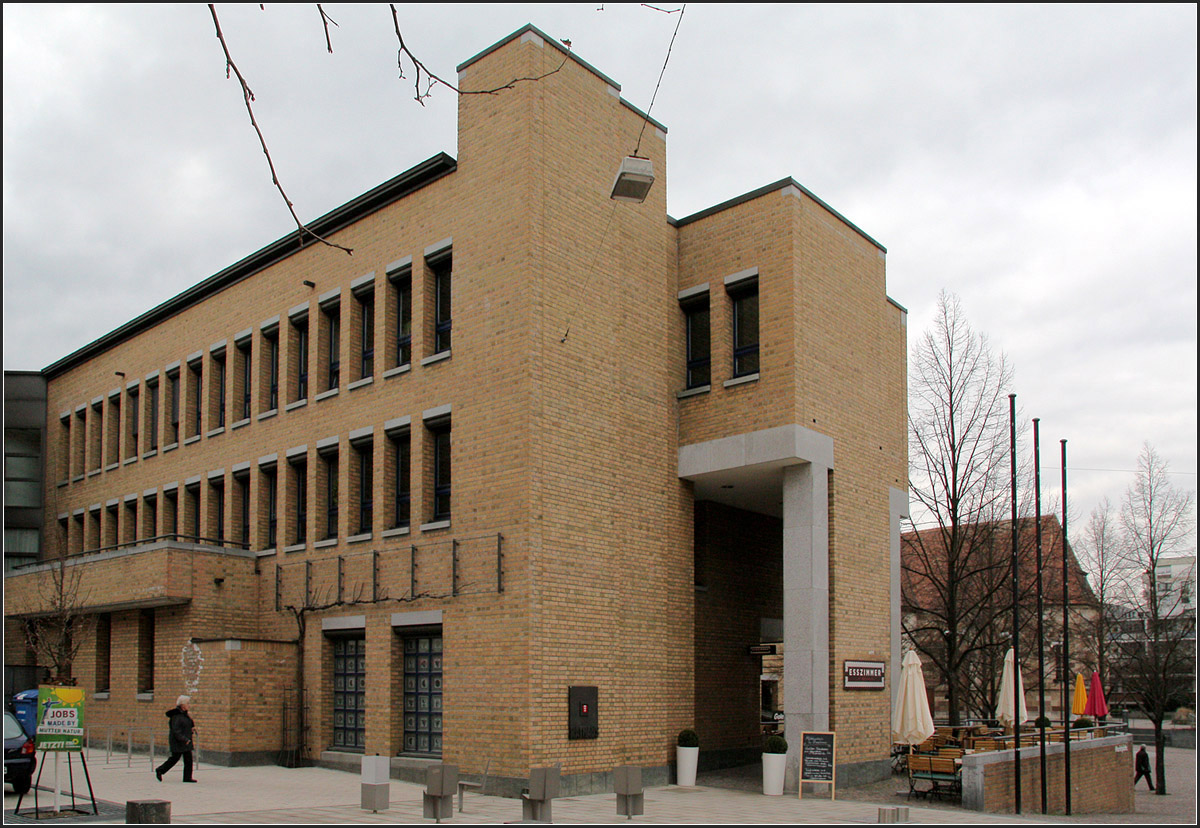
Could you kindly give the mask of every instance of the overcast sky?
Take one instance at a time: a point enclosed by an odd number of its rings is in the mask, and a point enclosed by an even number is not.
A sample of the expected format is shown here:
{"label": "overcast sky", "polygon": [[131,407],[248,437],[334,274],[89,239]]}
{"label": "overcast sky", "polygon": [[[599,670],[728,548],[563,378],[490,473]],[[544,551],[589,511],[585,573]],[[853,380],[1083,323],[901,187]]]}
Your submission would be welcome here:
{"label": "overcast sky", "polygon": [[[910,348],[929,325],[940,289],[957,293],[973,326],[1013,361],[1021,411],[1041,418],[1044,471],[1058,492],[1058,440],[1068,438],[1072,537],[1101,495],[1119,503],[1145,440],[1170,462],[1176,486],[1196,487],[1197,6],[773,6],[694,4],[687,8],[651,115],[668,128],[668,210],[679,218],[790,175],[886,247],[888,294],[909,310]],[[205,5],[4,6],[4,369],[42,368],[294,229],[270,176]],[[230,50],[256,95],[255,111],[286,189],[302,219],[314,219],[441,150],[456,157],[456,95],[440,88],[424,107],[414,101],[411,81],[397,79],[395,35],[388,6],[330,6],[334,54],[328,54],[315,5],[217,5]],[[400,28],[413,51],[437,74],[454,80],[456,66],[527,23],[573,43],[574,53],[620,84],[626,101],[647,109],[678,17],[633,4],[400,5]]]}

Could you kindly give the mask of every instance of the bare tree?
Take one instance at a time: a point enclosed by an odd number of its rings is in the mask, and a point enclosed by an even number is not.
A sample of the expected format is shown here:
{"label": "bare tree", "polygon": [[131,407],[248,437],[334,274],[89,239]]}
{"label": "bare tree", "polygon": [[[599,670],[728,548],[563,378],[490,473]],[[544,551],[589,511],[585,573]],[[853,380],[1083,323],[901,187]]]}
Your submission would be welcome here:
{"label": "bare tree", "polygon": [[1096,655],[1096,669],[1102,680],[1111,687],[1113,683],[1110,675],[1109,650],[1117,624],[1118,607],[1128,599],[1130,586],[1129,570],[1121,546],[1121,540],[1111,501],[1106,497],[1092,510],[1079,550],[1082,565],[1088,573],[1099,607],[1086,632],[1086,639]]}
{"label": "bare tree", "polygon": [[995,527],[1009,508],[1009,431],[1007,394],[1013,383],[1013,373],[1003,354],[996,355],[985,337],[972,330],[956,296],[941,292],[935,324],[922,337],[913,355],[909,402],[910,482],[917,518],[934,526],[910,535],[902,562],[904,630],[921,653],[935,665],[947,690],[950,724],[958,724],[965,698],[970,664],[996,649],[995,632],[1011,610],[1011,596],[1005,597],[1010,556],[999,545]]}
{"label": "bare tree", "polygon": [[1147,442],[1139,458],[1137,476],[1125,494],[1120,517],[1124,563],[1141,582],[1131,593],[1131,606],[1124,618],[1122,633],[1114,638],[1114,658],[1125,684],[1154,726],[1156,753],[1156,793],[1166,794],[1163,722],[1183,694],[1195,688],[1195,605],[1167,580],[1160,581],[1160,570],[1183,549],[1193,525],[1193,492],[1177,490],[1168,479],[1168,465]]}
{"label": "bare tree", "polygon": [[95,616],[85,612],[86,597],[81,590],[82,568],[74,566],[68,567],[65,555],[52,562],[39,581],[39,611],[26,622],[26,638],[40,665],[49,666],[52,674],[50,678],[53,683],[74,685],[75,679],[71,676],[72,666],[81,646],[95,622]]}

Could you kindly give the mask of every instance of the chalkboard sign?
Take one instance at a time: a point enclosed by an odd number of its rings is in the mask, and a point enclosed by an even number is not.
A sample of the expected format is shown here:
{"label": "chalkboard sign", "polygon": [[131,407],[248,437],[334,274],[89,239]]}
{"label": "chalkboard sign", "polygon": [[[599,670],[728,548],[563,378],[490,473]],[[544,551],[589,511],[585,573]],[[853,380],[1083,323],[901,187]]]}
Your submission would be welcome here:
{"label": "chalkboard sign", "polygon": [[803,792],[803,782],[830,783],[831,799],[835,797],[834,791],[835,775],[836,751],[835,732],[801,732],[800,797]]}

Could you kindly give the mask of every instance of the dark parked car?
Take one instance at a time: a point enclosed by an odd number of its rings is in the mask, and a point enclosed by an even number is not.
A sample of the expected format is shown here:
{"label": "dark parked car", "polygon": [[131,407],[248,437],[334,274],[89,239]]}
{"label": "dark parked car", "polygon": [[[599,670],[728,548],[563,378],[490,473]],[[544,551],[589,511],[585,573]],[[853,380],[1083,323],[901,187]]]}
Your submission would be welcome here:
{"label": "dark parked car", "polygon": [[26,732],[20,723],[12,713],[4,711],[4,782],[12,785],[16,794],[24,794],[30,789],[36,762],[34,741]]}

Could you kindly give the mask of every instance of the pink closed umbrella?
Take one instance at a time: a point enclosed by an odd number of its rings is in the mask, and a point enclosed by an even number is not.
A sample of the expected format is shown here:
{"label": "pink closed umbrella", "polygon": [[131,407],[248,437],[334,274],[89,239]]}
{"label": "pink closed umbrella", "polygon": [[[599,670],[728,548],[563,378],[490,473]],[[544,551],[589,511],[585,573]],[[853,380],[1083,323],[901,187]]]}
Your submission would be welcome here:
{"label": "pink closed umbrella", "polygon": [[1109,711],[1105,699],[1098,671],[1093,671],[1090,684],[1090,690],[1084,711],[1084,715],[1092,717],[1096,719],[1106,717]]}

